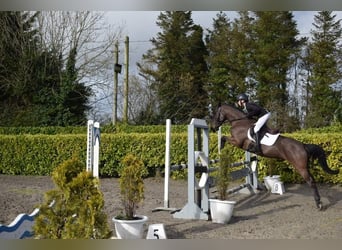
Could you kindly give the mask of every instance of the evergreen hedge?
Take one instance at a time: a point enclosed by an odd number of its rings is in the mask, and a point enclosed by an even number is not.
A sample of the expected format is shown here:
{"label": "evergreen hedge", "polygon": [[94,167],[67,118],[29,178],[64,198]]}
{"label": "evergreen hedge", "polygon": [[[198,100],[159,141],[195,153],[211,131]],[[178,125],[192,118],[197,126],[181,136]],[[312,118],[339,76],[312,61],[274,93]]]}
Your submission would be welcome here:
{"label": "evergreen hedge", "polygon": [[[0,174],[19,175],[50,175],[57,166],[72,157],[76,157],[85,162],[86,156],[86,128],[83,133],[63,134],[58,133],[52,134],[12,134],[0,135]],[[118,177],[119,170],[122,166],[120,162],[125,155],[132,153],[140,157],[148,168],[150,175],[154,175],[157,169],[163,170],[165,146],[165,126],[123,126],[114,132],[106,133],[110,128],[101,128],[100,159],[100,177]],[[322,130],[316,133],[312,129],[308,134],[304,131],[285,135],[306,143],[320,144],[326,152],[329,166],[333,169],[340,169],[342,157],[342,135],[341,130],[329,129],[327,133]],[[268,174],[272,169],[274,174],[281,174],[285,182],[302,182],[301,178],[290,165],[285,162],[259,157],[260,161],[258,169],[260,178]],[[187,126],[172,126],[171,164],[187,163]],[[336,176],[325,174],[316,162],[312,172],[318,182],[337,183],[342,183],[342,173]],[[218,158],[217,151],[217,133],[210,133],[210,157],[214,159]],[[234,148],[234,153],[239,158],[244,159],[244,151]],[[228,134],[228,128],[224,128],[223,133]],[[153,132],[142,132],[151,130]]]}

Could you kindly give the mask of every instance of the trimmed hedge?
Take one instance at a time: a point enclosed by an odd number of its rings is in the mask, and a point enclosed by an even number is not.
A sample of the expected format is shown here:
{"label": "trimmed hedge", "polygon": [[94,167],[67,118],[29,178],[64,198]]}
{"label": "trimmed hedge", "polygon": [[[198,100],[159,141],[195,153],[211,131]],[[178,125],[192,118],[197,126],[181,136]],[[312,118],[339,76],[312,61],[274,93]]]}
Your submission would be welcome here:
{"label": "trimmed hedge", "polygon": [[86,135],[6,135],[4,136],[0,136],[0,173],[14,175],[51,175],[52,171],[59,165],[65,161],[75,156],[85,160],[86,154]]}
{"label": "trimmed hedge", "polygon": [[[67,134],[86,134],[87,130],[87,126],[73,126],[65,127],[53,126],[51,127],[48,126],[44,127],[0,127],[0,135],[25,135],[29,134],[33,135],[42,134],[48,135]],[[117,133],[115,134],[122,133],[165,133],[165,125],[154,125],[138,126],[121,124],[117,124],[116,126],[111,125],[107,125],[101,126],[101,133]],[[172,125],[172,131],[175,133],[181,133],[187,130],[187,125]]]}
{"label": "trimmed hedge", "polygon": [[[55,134],[51,135],[41,134],[0,135],[0,174],[21,175],[51,175],[52,171],[60,164],[74,156],[83,161],[86,159],[86,131],[82,134]],[[100,158],[100,176],[105,177],[118,177],[118,173],[121,167],[121,161],[123,157],[129,153],[133,153],[141,158],[147,167],[150,175],[154,175],[157,169],[163,169],[164,161],[165,141],[165,126],[161,126],[164,130],[162,133],[125,133],[121,132],[111,133],[101,133]],[[341,167],[342,153],[342,133],[304,133],[302,132],[285,135],[296,139],[305,143],[312,143],[321,145],[325,149],[329,166],[333,169],[337,169]],[[260,157],[259,172],[260,179],[268,174],[270,170],[275,170],[274,174],[281,174],[284,182],[302,182],[301,178],[288,163]],[[174,127],[172,127],[171,160],[173,164],[187,163],[187,135],[186,126],[180,127],[181,132],[176,133]],[[316,162],[312,172],[318,182],[335,183],[342,183],[342,171],[336,176],[325,174]],[[218,158],[217,151],[217,137],[216,133],[210,133],[210,157],[214,159]],[[234,148],[234,155],[239,159],[244,159],[244,151]],[[224,133],[228,133],[225,128]]]}
{"label": "trimmed hedge", "polygon": [[78,134],[87,133],[87,127],[85,126],[71,126],[67,127],[51,126],[52,127],[48,126],[44,127],[0,127],[0,135],[32,135],[43,134],[47,135],[66,134]]}

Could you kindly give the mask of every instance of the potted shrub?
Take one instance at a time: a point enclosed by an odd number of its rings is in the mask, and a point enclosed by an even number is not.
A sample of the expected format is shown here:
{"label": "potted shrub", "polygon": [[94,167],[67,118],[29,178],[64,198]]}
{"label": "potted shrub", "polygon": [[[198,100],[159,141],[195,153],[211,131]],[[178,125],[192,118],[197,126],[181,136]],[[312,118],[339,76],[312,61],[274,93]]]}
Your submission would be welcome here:
{"label": "potted shrub", "polygon": [[229,222],[232,216],[234,207],[237,201],[228,200],[228,192],[227,192],[229,184],[231,180],[231,168],[230,166],[232,162],[232,150],[229,150],[229,147],[227,147],[222,150],[220,157],[220,160],[218,169],[216,173],[216,184],[218,195],[217,199],[209,199],[210,205],[210,210],[211,218],[214,223],[218,223],[225,224]]}
{"label": "potted shrub", "polygon": [[115,225],[116,236],[120,239],[137,239],[142,238],[143,230],[144,225],[148,219],[148,217],[143,215],[137,215],[136,212],[138,205],[143,201],[144,197],[144,182],[143,177],[147,174],[147,170],[144,165],[142,161],[132,154],[128,154],[123,158],[122,163],[122,168],[120,172],[120,177],[119,181],[120,189],[121,200],[123,207],[123,214],[117,215],[112,219]]}

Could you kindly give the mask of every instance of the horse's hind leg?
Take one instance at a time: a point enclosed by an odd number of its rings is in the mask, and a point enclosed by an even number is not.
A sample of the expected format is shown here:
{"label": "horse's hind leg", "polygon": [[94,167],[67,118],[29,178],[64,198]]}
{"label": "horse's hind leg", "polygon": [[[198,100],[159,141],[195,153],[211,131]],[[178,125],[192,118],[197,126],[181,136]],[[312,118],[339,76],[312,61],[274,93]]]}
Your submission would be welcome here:
{"label": "horse's hind leg", "polygon": [[322,204],[319,192],[314,179],[312,175],[306,170],[302,175],[307,184],[311,187],[313,192],[314,198],[316,205],[319,210],[322,210],[323,207]]}
{"label": "horse's hind leg", "polygon": [[320,195],[318,191],[318,189],[315,182],[311,176],[311,181],[308,183],[311,188],[313,189],[313,193],[317,208],[320,210],[322,210],[323,207],[322,204],[320,197]]}

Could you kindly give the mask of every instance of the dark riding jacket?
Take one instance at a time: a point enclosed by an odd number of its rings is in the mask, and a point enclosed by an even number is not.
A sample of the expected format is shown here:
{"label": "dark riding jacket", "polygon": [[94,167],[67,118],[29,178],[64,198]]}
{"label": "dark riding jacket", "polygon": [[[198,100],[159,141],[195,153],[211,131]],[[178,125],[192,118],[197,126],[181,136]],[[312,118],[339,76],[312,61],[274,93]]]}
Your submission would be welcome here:
{"label": "dark riding jacket", "polygon": [[245,102],[245,108],[243,108],[243,110],[246,114],[247,118],[252,118],[257,119],[264,115],[268,113],[269,112],[265,109],[261,107],[255,103],[251,102],[247,102],[246,104]]}

